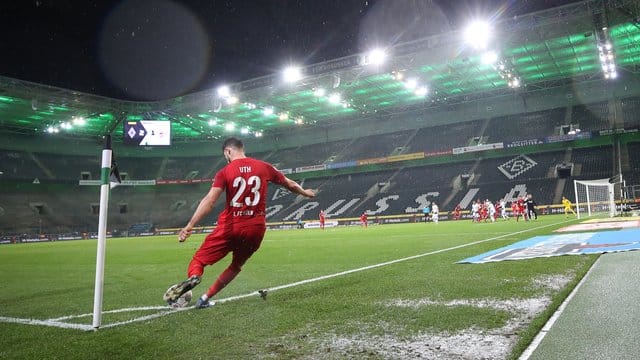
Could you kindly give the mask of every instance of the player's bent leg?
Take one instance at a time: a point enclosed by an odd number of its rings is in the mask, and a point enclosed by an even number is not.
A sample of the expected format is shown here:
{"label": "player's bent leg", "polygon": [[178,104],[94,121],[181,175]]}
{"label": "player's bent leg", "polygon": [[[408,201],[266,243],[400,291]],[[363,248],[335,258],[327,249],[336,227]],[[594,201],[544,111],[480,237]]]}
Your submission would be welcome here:
{"label": "player's bent leg", "polygon": [[238,236],[231,241],[231,245],[233,256],[231,263],[216,280],[212,286],[208,290],[201,298],[206,300],[216,295],[223,289],[241,272],[242,267],[255,251],[260,247],[262,239],[266,230],[265,226],[250,226],[243,228],[237,232]]}
{"label": "player's bent leg", "polygon": [[241,271],[241,267],[235,266],[233,263],[223,271],[219,276],[211,287],[210,287],[206,293],[207,298],[210,298],[214,296],[227,286]]}
{"label": "player's bent leg", "polygon": [[188,279],[180,283],[174,285],[169,288],[164,294],[163,299],[170,305],[176,302],[178,298],[188,291],[194,288],[201,282],[201,277],[193,275]]}
{"label": "player's bent leg", "polygon": [[163,299],[170,305],[176,302],[178,298],[188,291],[196,287],[201,281],[205,266],[213,264],[226,256],[230,250],[224,238],[229,235],[222,228],[218,228],[212,233],[208,235],[194,255],[188,267],[188,279],[172,286],[165,292]]}

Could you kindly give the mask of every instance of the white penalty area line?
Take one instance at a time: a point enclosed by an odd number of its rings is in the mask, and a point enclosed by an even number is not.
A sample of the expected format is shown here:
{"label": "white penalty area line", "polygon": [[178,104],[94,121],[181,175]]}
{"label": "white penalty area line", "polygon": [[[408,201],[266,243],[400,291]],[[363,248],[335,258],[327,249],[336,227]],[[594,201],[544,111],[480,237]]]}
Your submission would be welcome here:
{"label": "white penalty area line", "polygon": [[599,256],[581,280],[562,303],[543,327],[530,344],[521,355],[518,360],[528,360],[533,354],[558,319],[566,308],[569,302],[573,299],[577,292],[586,281],[589,276],[595,268],[600,259]]}
{"label": "white penalty area line", "polygon": [[[380,263],[308,279],[264,289],[262,290],[235,296],[214,300],[215,304],[220,304],[260,295],[260,291],[272,292],[297,286],[377,268],[424,257],[438,254],[471,246],[537,230],[553,226],[572,221],[572,219],[527,229],[451,247]],[[134,307],[103,311],[103,314],[108,314],[141,311],[146,311],[161,310],[159,312],[128,320],[102,325],[100,328],[104,329],[149,320],[184,311],[194,309],[194,306],[177,309],[173,309],[167,306],[148,306],[144,307]],[[22,324],[47,326],[88,331],[98,330],[90,325],[69,323],[63,321],[91,316],[94,314],[88,313],[87,314],[75,315],[54,318],[46,320],[26,319],[7,317],[0,317],[0,322],[17,323]]]}

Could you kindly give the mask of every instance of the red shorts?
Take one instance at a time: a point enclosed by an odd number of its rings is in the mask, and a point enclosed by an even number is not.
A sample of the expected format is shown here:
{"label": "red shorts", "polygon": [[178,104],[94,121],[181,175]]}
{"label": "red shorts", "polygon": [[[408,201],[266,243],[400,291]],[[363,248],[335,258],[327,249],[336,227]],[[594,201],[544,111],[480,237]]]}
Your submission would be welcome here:
{"label": "red shorts", "polygon": [[226,256],[229,252],[233,252],[232,265],[240,268],[260,246],[266,230],[265,224],[252,225],[248,225],[237,223],[221,226],[217,226],[213,232],[207,236],[199,248],[194,255],[193,259],[204,265],[210,265],[217,262]]}

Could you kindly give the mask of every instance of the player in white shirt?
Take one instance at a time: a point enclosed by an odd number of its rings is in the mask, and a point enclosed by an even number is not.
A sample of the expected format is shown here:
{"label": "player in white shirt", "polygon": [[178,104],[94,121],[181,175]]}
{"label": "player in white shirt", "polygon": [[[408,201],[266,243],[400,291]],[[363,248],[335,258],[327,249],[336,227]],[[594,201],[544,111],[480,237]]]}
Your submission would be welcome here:
{"label": "player in white shirt", "polygon": [[480,208],[479,199],[478,202],[474,202],[472,205],[472,221],[474,222],[478,222],[479,220],[479,210]]}
{"label": "player in white shirt", "polygon": [[496,211],[495,207],[493,203],[487,199],[486,204],[486,206],[488,210],[490,219],[491,219],[491,222],[495,222],[495,217]]}
{"label": "player in white shirt", "polygon": [[431,214],[433,222],[437,224],[439,219],[439,209],[438,205],[434,202],[433,204],[432,202]]}
{"label": "player in white shirt", "polygon": [[501,201],[500,199],[501,216],[503,219],[504,220],[508,220],[507,210],[506,203],[504,199],[502,199]]}

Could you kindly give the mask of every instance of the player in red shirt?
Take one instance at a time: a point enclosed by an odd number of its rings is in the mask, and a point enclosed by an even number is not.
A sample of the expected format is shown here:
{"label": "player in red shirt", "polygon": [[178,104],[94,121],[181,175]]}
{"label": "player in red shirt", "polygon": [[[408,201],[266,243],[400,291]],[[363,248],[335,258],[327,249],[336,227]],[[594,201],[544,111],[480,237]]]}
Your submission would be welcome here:
{"label": "player in red shirt", "polygon": [[525,201],[523,197],[521,195],[517,200],[518,210],[519,208],[519,214],[522,215],[524,220],[527,221],[528,221],[528,217],[525,210]]}
{"label": "player in red shirt", "polygon": [[486,222],[486,221],[488,217],[488,210],[486,206],[486,202],[482,202],[480,206],[480,221],[482,221]]}
{"label": "player in red shirt", "polygon": [[368,224],[368,217],[366,212],[367,211],[363,212],[361,216],[360,215],[361,226],[367,228]]}
{"label": "player in red shirt", "polygon": [[188,267],[188,279],[171,287],[165,294],[164,298],[171,306],[182,295],[200,283],[205,266],[215,264],[230,252],[233,254],[231,263],[219,276],[215,282],[197,302],[196,308],[205,308],[213,305],[207,300],[220,291],[237,276],[245,262],[259,248],[266,229],[265,215],[267,186],[268,182],[278,184],[295,193],[308,197],[315,197],[314,191],[308,189],[304,189],[294,181],[286,177],[271,165],[265,162],[245,156],[243,144],[238,138],[228,138],[223,143],[222,152],[229,163],[216,174],[212,186],[200,203],[187,225],[179,231],[178,240],[183,243],[191,234],[193,229],[212,209],[224,190],[226,194],[226,208],[220,213],[215,230],[205,238],[199,249],[195,253]]}
{"label": "player in red shirt", "polygon": [[320,229],[324,230],[326,214],[324,210],[321,210],[319,214],[319,217]]}
{"label": "player in red shirt", "polygon": [[513,201],[511,206],[513,215],[516,219],[517,223],[519,221],[520,213],[520,208],[517,202],[515,201]]}
{"label": "player in red shirt", "polygon": [[459,203],[454,209],[453,216],[453,220],[459,220],[461,212],[461,207]]}

